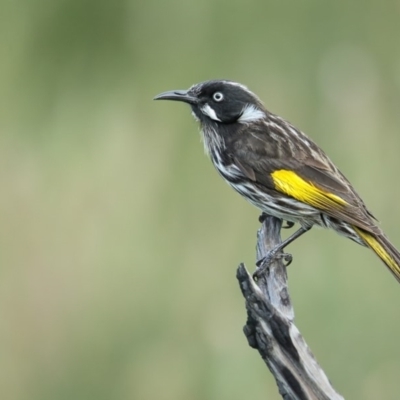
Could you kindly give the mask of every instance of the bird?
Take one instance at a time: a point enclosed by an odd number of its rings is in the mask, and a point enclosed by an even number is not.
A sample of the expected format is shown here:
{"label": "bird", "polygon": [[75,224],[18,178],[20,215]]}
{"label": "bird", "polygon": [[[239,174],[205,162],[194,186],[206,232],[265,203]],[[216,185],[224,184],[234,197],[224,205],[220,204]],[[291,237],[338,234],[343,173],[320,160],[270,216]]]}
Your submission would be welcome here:
{"label": "bird", "polygon": [[176,90],[164,92],[156,96],[154,100],[169,100],[182,102],[190,105],[193,117],[199,124],[205,150],[216,169],[229,185],[266,215],[270,215],[288,222],[291,226],[297,223],[301,227],[274,249],[271,253],[271,257],[275,256],[289,244],[315,226],[331,229],[363,246],[372,249],[400,283],[400,253],[389,240],[380,227],[377,220],[369,210],[350,182],[340,171],[321,148],[304,133],[289,122],[267,110],[260,98],[244,85],[227,79],[217,79],[194,84],[187,90]]}

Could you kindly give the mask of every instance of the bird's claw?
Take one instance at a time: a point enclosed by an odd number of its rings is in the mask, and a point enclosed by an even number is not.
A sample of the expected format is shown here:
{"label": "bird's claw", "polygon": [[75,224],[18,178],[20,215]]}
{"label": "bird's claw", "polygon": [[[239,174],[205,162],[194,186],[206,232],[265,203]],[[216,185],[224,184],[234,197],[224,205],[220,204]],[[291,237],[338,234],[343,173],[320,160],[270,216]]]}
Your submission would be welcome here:
{"label": "bird's claw", "polygon": [[263,212],[262,213],[259,217],[258,219],[261,224],[263,223],[268,216],[269,215]]}
{"label": "bird's claw", "polygon": [[288,229],[292,228],[295,224],[294,222],[290,221],[286,221],[286,224],[282,225],[283,230],[284,229]]}
{"label": "bird's claw", "polygon": [[276,249],[273,249],[268,252],[266,256],[256,262],[257,269],[256,270],[253,275],[253,279],[258,279],[268,270],[270,266],[274,261],[282,259],[286,262],[285,267],[289,266],[293,260],[293,256],[291,254],[287,253],[278,253],[279,249],[275,250]]}
{"label": "bird's claw", "polygon": [[288,253],[282,253],[283,258],[286,262],[285,267],[287,267],[292,263],[293,259],[293,258],[292,254]]}
{"label": "bird's claw", "polygon": [[[284,221],[287,223],[283,225],[282,226],[283,229],[288,229],[292,228],[295,224],[294,222],[290,221]],[[262,213],[258,218],[260,223],[263,223],[268,216],[269,215],[263,212]]]}

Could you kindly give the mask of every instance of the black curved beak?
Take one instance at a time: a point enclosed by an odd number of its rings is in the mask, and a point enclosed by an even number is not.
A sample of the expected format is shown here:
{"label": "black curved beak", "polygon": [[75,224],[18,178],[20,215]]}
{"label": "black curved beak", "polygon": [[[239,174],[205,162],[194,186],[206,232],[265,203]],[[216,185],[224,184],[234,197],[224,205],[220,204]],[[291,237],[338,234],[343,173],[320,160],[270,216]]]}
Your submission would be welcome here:
{"label": "black curved beak", "polygon": [[154,100],[171,100],[184,102],[190,104],[196,104],[198,103],[198,99],[190,94],[189,94],[187,90],[173,90],[175,91],[170,91],[162,93],[154,97]]}

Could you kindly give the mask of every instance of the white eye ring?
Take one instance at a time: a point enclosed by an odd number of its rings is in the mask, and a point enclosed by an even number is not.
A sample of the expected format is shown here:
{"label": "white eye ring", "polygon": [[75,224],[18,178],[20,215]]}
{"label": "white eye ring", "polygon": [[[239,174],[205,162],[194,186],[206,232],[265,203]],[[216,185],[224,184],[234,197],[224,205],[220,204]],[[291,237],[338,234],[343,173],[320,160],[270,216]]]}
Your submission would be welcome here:
{"label": "white eye ring", "polygon": [[222,101],[224,97],[222,93],[220,92],[215,92],[213,95],[213,100],[217,102],[221,102]]}

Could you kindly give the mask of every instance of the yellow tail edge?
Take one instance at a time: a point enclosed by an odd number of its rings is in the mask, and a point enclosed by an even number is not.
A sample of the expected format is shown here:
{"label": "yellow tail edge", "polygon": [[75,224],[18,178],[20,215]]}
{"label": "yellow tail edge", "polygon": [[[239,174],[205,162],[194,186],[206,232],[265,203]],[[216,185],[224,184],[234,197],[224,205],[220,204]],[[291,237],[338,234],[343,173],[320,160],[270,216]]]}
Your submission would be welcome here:
{"label": "yellow tail edge", "polygon": [[368,247],[372,249],[376,254],[386,265],[400,283],[400,255],[399,253],[384,235],[380,236],[375,236],[370,233],[363,230],[354,226],[353,227],[357,233],[364,241]]}

